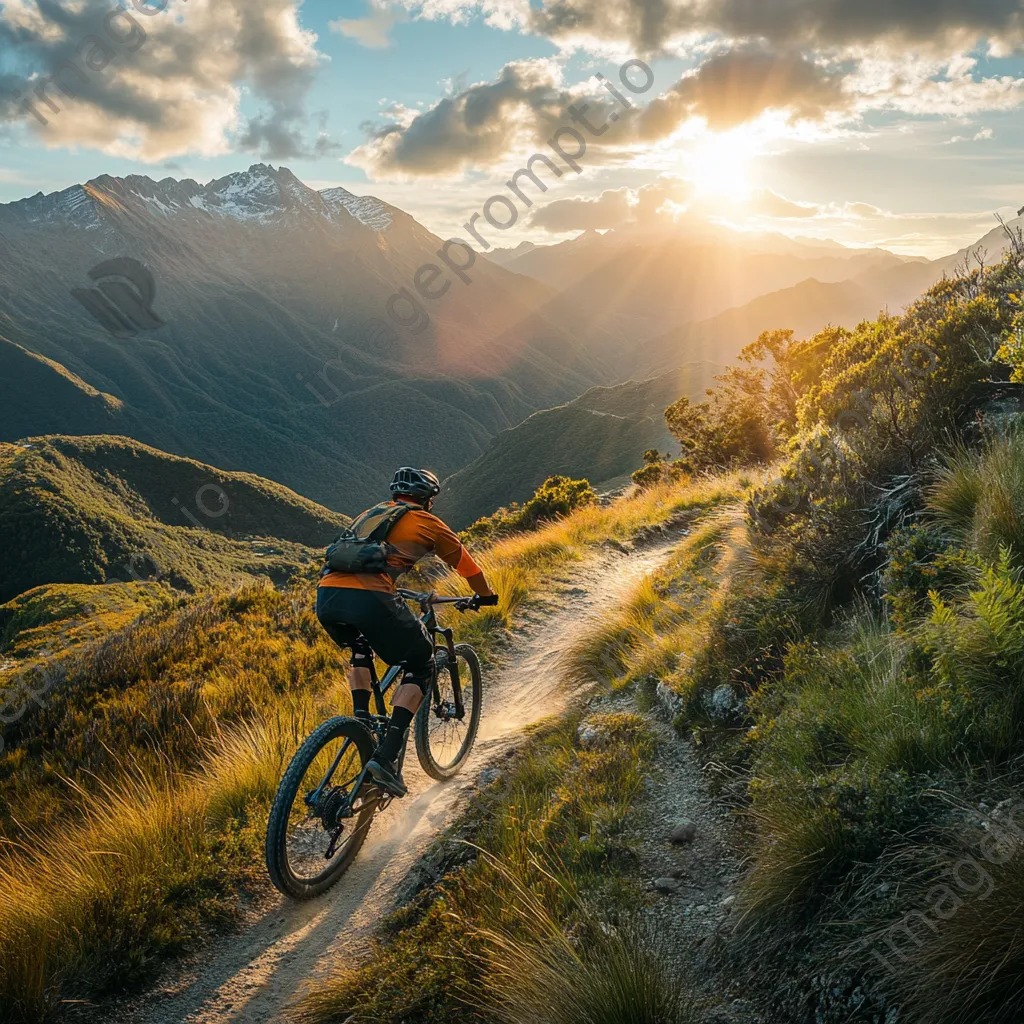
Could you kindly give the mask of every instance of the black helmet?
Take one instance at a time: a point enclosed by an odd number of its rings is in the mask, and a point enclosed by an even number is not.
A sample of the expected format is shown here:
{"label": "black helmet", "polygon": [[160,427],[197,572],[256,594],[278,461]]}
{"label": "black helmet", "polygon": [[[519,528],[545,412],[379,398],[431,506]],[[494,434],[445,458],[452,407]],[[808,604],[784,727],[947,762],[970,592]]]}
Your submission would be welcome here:
{"label": "black helmet", "polygon": [[396,472],[390,487],[391,493],[395,495],[406,495],[421,499],[428,499],[437,496],[441,489],[440,483],[436,475],[427,470],[408,467],[403,467]]}

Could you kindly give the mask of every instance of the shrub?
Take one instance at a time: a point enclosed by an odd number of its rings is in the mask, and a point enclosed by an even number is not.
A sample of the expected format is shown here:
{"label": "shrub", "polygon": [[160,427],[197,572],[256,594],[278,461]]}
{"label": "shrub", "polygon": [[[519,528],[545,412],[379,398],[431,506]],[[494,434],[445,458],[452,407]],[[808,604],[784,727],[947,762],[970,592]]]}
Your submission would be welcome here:
{"label": "shrub", "polygon": [[535,529],[544,523],[568,516],[575,511],[595,503],[598,497],[587,480],[574,480],[565,476],[552,476],[545,481],[524,505],[514,503],[506,508],[499,509],[492,515],[479,520],[462,533],[462,538],[469,543],[488,543],[515,533]]}
{"label": "shrub", "polygon": [[1024,433],[1017,430],[990,441],[980,453],[974,453],[961,446],[955,447],[946,457],[928,496],[930,508],[935,518],[965,545],[990,562],[997,562],[1002,550],[1008,551],[1014,564],[1024,566]]}
{"label": "shrub", "polygon": [[918,521],[899,527],[882,546],[888,559],[881,577],[881,586],[893,623],[900,629],[907,629],[930,612],[931,607],[930,593],[951,594],[965,586],[975,573],[977,563],[968,552],[953,546],[948,534],[932,524]]}
{"label": "shrub", "polygon": [[681,479],[684,474],[680,466],[672,464],[670,455],[663,455],[656,450],[652,449],[644,452],[644,463],[642,467],[633,473],[631,478],[633,483],[643,491],[663,484],[674,483]]}

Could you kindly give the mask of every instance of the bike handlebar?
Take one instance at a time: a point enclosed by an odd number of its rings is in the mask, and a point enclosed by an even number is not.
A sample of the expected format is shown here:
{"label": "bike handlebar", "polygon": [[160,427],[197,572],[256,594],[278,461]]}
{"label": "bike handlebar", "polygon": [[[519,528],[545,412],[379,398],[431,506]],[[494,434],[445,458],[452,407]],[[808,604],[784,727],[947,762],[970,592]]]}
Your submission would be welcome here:
{"label": "bike handlebar", "polygon": [[498,595],[463,597],[444,597],[429,593],[425,593],[402,589],[397,589],[398,595],[410,601],[415,601],[425,607],[429,605],[454,605],[460,611],[478,610],[485,606],[496,606],[499,601]]}

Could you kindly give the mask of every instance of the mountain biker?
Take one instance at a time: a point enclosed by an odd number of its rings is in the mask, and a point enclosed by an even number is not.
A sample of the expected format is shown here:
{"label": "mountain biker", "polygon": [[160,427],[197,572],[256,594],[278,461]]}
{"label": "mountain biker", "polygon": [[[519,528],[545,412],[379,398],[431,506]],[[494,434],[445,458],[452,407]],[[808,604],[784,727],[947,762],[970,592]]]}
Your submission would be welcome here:
{"label": "mountain biker", "polygon": [[406,670],[392,700],[392,712],[386,733],[367,765],[368,774],[383,788],[401,797],[408,791],[395,763],[404,743],[407,731],[429,687],[433,668],[433,644],[419,620],[396,593],[395,578],[429,553],[434,553],[466,579],[475,594],[486,597],[493,594],[485,576],[453,531],[429,510],[441,488],[437,477],[427,470],[404,467],[397,471],[390,486],[392,500],[377,508],[385,512],[402,502],[410,507],[389,530],[385,539],[394,549],[387,558],[391,573],[343,573],[324,568],[319,582],[316,611],[321,624],[337,645],[353,650],[348,674],[355,716],[367,724],[370,720],[371,680],[370,668],[374,652],[389,665],[403,664]]}

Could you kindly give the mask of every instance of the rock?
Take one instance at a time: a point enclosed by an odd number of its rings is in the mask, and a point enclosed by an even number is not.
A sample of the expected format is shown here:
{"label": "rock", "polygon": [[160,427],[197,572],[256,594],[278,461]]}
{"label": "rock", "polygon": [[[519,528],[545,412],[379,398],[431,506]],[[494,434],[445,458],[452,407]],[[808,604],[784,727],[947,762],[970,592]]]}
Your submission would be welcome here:
{"label": "rock", "polygon": [[664,877],[653,880],[653,889],[664,894],[673,894],[678,892],[679,884],[674,878]]}
{"label": "rock", "polygon": [[655,688],[655,696],[661,716],[669,720],[674,719],[682,710],[683,702],[680,696],[663,682],[659,680]]}
{"label": "rock", "polygon": [[501,770],[491,767],[481,771],[478,781],[480,786],[486,786],[491,784],[501,777]]}
{"label": "rock", "polygon": [[707,913],[708,909],[707,905],[697,905],[695,909],[697,913]]}
{"label": "rock", "polygon": [[721,684],[710,695],[705,697],[704,702],[709,715],[713,718],[720,721],[726,721],[734,717],[742,708],[743,702],[730,684]]}
{"label": "rock", "polygon": [[669,836],[670,842],[678,845],[687,844],[693,842],[697,833],[697,829],[695,823],[689,820],[683,820],[675,826]]}
{"label": "rock", "polygon": [[577,734],[577,739],[580,746],[584,748],[600,748],[606,746],[609,741],[608,735],[601,729],[594,725],[586,722],[580,725]]}
{"label": "rock", "polygon": [[730,895],[725,898],[720,902],[719,906],[727,909],[732,907],[736,899],[735,895]]}

